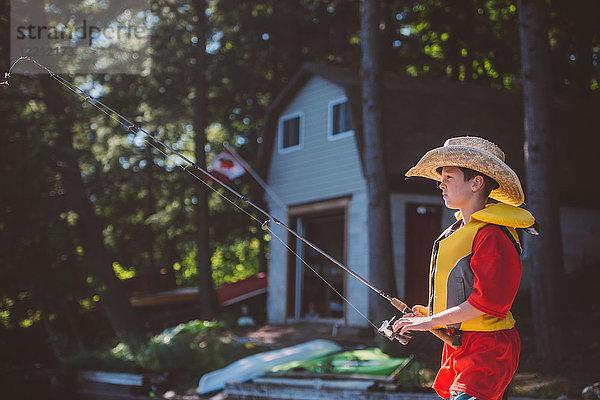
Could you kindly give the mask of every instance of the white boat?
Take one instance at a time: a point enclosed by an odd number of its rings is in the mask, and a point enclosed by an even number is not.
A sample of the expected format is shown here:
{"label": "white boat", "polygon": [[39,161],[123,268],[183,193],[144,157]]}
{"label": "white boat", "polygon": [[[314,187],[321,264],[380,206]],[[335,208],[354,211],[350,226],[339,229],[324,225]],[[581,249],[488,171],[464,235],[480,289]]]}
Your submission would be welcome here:
{"label": "white boat", "polygon": [[296,361],[304,361],[341,351],[341,347],[333,342],[325,340],[314,340],[308,342],[293,346],[271,351],[255,354],[236,361],[226,367],[206,374],[201,377],[198,384],[197,393],[201,395],[223,389],[228,382],[236,382],[241,383],[263,375],[271,370],[275,366],[286,363]]}

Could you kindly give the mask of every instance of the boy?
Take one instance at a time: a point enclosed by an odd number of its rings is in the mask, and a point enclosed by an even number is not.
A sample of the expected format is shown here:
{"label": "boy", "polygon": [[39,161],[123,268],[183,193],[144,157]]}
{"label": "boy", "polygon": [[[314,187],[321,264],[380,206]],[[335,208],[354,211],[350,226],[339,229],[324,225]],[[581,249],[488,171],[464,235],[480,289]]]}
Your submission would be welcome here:
{"label": "boy", "polygon": [[[447,140],[443,147],[429,151],[406,175],[424,177],[437,180],[446,206],[459,211],[455,215],[457,219],[434,243],[430,269],[430,294],[428,307],[414,305],[413,312],[394,323],[394,330],[403,334],[408,331],[444,328],[453,336],[460,336],[461,346],[457,349],[444,344],[441,367],[432,388],[443,398],[457,400],[470,399],[493,400],[501,398],[517,367],[520,349],[520,341],[510,309],[517,292],[521,275],[520,244],[515,228],[527,228],[534,224],[534,217],[527,211],[518,207],[525,200],[519,179],[512,169],[504,163],[504,153],[494,144],[484,139],[475,137],[459,137]],[[486,205],[489,197],[500,202]]]}

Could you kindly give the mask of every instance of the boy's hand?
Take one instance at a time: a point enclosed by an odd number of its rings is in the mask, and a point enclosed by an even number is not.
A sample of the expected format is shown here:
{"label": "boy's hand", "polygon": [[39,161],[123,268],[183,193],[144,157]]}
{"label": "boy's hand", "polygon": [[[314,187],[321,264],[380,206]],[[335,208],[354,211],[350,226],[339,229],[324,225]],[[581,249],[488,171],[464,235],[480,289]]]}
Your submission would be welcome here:
{"label": "boy's hand", "polygon": [[412,327],[410,329],[402,329],[400,333],[403,334],[409,330],[427,330],[431,328],[419,329],[420,323],[426,321],[417,321],[429,316],[429,312],[428,308],[420,305],[416,305],[412,307],[412,313],[408,313],[394,323],[392,328],[395,333],[397,331],[408,324]]}
{"label": "boy's hand", "polygon": [[404,318],[419,317],[425,317],[429,315],[429,311],[428,308],[420,305],[416,305],[412,307],[412,311],[411,313],[407,313],[403,316]]}
{"label": "boy's hand", "polygon": [[453,307],[434,315],[429,315],[422,305],[413,307],[413,313],[407,314],[403,317],[394,323],[393,328],[394,332],[399,331],[401,335],[408,331],[413,330],[423,331],[471,320],[485,314],[484,312],[477,309],[467,301]]}
{"label": "boy's hand", "polygon": [[419,305],[416,305],[412,307],[412,309],[413,315],[417,317],[424,317],[429,316],[429,310],[427,307]]}
{"label": "boy's hand", "polygon": [[401,331],[399,333],[402,335],[409,331],[417,330],[418,331],[426,331],[431,329],[435,327],[435,325],[432,321],[432,317],[426,316],[416,316],[413,314],[407,314],[393,324],[393,332]]}

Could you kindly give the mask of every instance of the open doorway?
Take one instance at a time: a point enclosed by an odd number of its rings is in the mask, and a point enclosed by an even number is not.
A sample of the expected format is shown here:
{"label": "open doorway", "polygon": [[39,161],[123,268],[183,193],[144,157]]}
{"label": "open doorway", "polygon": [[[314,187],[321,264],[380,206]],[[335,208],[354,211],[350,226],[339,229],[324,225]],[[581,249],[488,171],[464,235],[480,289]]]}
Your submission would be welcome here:
{"label": "open doorway", "polygon": [[[293,256],[288,261],[288,269],[287,314],[289,319],[296,320],[308,319],[319,320],[339,320],[345,318],[345,303],[338,293],[345,295],[345,274],[341,268],[312,248],[299,240],[294,240],[292,244],[303,261]],[[346,246],[346,214],[344,209],[337,209],[323,213],[300,215],[293,218],[293,222],[299,234],[340,262],[345,264]]]}
{"label": "open doorway", "polygon": [[416,203],[407,203],[406,208],[405,265],[405,300],[409,306],[417,304],[424,305],[428,305],[429,267],[431,254],[433,243],[440,233],[442,206]]}

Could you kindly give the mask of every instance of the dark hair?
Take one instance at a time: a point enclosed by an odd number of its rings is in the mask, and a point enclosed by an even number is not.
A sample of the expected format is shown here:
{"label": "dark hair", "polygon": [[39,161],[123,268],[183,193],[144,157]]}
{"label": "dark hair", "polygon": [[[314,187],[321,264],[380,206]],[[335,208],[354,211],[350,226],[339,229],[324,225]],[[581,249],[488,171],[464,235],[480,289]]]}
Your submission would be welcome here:
{"label": "dark hair", "polygon": [[[482,176],[484,180],[484,192],[483,192],[486,197],[490,197],[489,196],[492,190],[499,188],[499,184],[493,179],[485,174],[468,168],[462,167],[458,167],[463,173],[465,182],[470,180],[478,176]],[[442,169],[441,167],[437,169],[437,172],[441,174]]]}
{"label": "dark hair", "polygon": [[499,184],[495,180],[484,174],[480,172],[467,168],[461,167],[457,167],[462,171],[464,175],[464,181],[468,181],[472,179],[477,176],[482,176],[484,180],[484,192],[483,192],[486,197],[490,197],[489,196],[492,190],[499,188]]}

